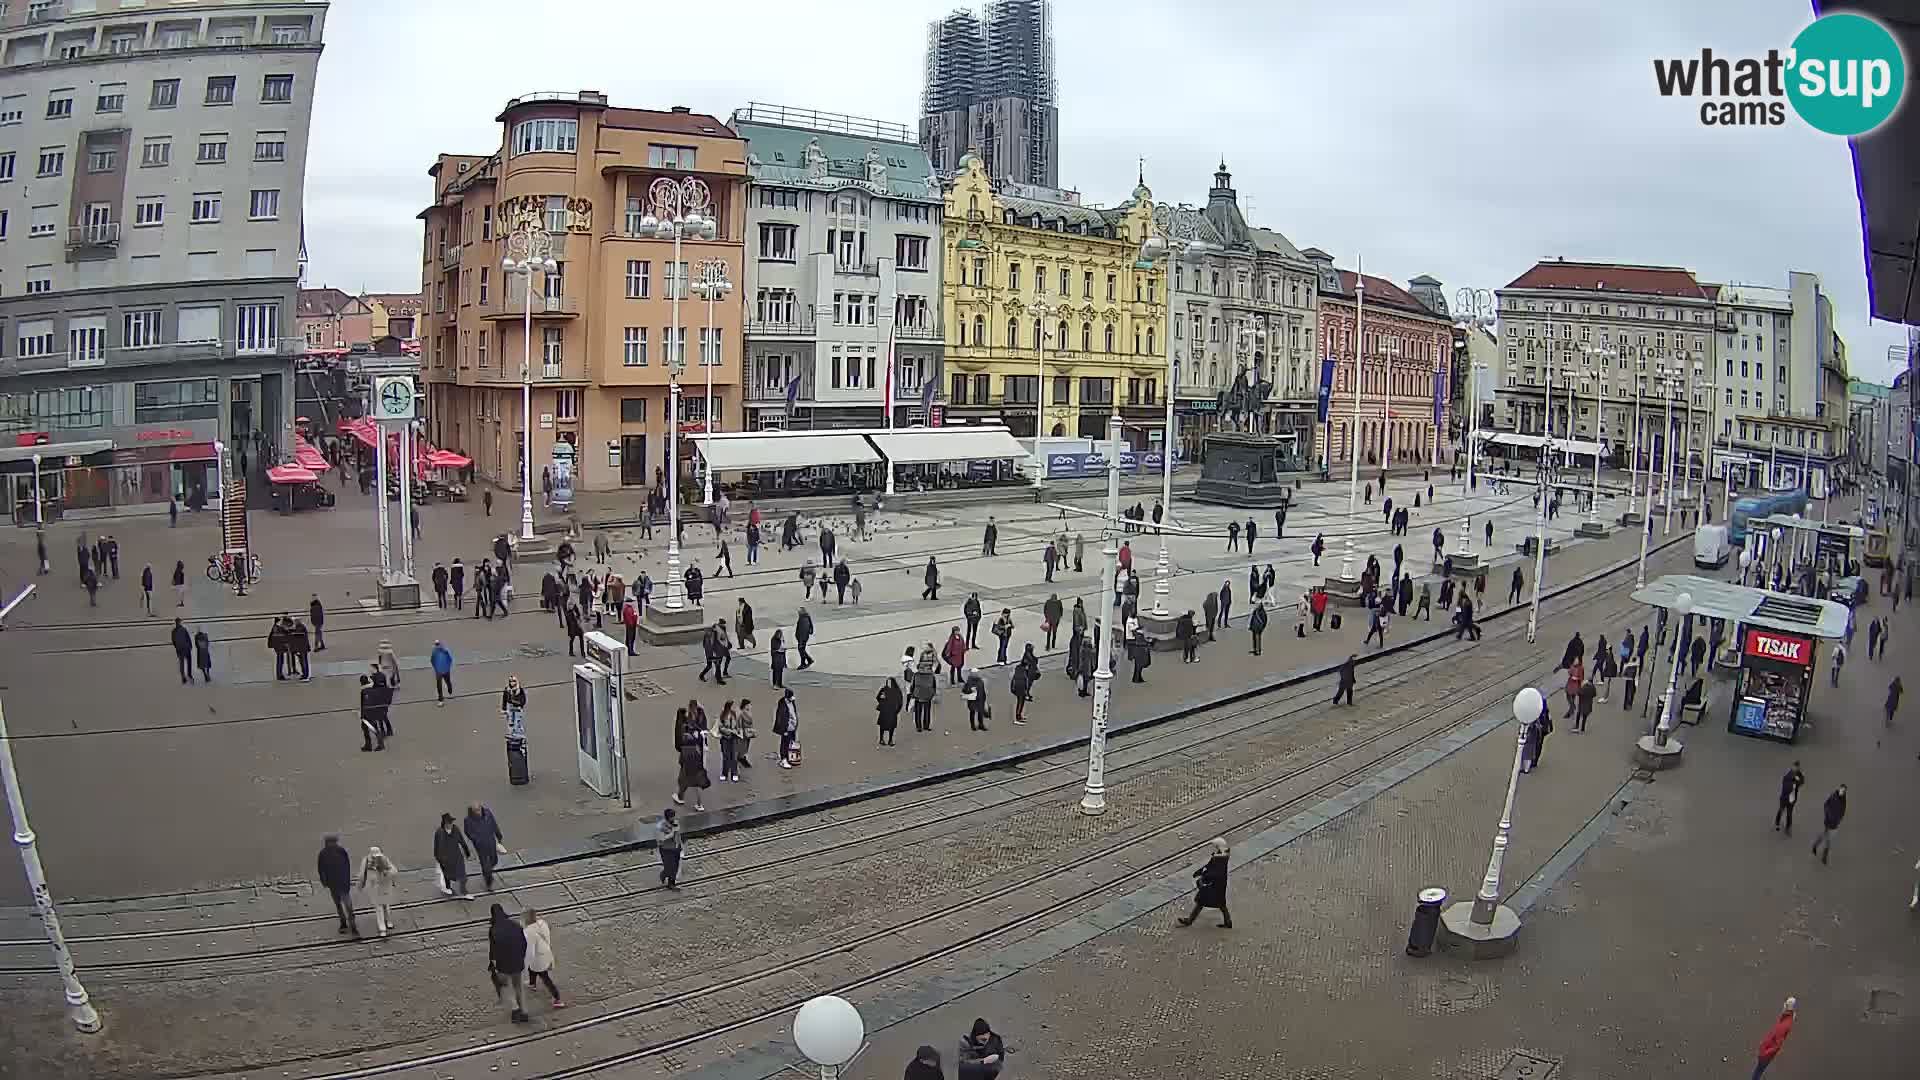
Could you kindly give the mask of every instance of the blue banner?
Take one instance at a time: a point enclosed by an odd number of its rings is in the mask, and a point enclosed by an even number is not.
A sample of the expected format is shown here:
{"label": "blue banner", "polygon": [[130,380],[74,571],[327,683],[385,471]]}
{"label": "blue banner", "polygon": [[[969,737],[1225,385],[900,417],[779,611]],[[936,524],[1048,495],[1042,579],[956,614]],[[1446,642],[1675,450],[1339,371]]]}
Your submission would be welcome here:
{"label": "blue banner", "polygon": [[[1051,479],[1098,478],[1105,476],[1109,466],[1109,457],[1103,453],[1097,451],[1089,453],[1048,453],[1046,463],[1046,478]],[[1164,457],[1158,449],[1142,451],[1122,450],[1119,460],[1120,471],[1129,474],[1159,474],[1164,468]],[[1184,462],[1184,454],[1176,448],[1173,459],[1176,466]]]}
{"label": "blue banner", "polygon": [[1330,399],[1336,363],[1334,358],[1330,355],[1322,361],[1318,394],[1318,421],[1323,424],[1328,421],[1330,413]]}
{"label": "blue banner", "polygon": [[1444,421],[1444,407],[1446,382],[1440,371],[1434,371],[1432,375],[1433,389],[1433,424],[1436,432],[1444,432],[1446,429]]}

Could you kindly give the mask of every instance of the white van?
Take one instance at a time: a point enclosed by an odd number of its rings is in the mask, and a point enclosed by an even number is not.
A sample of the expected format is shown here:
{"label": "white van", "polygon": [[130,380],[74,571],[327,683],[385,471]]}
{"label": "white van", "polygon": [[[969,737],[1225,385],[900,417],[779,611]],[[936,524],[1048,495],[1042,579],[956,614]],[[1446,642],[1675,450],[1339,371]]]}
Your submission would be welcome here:
{"label": "white van", "polygon": [[1696,532],[1694,551],[1694,563],[1696,567],[1718,569],[1726,567],[1731,555],[1731,546],[1726,525],[1720,524],[1707,524],[1699,526]]}

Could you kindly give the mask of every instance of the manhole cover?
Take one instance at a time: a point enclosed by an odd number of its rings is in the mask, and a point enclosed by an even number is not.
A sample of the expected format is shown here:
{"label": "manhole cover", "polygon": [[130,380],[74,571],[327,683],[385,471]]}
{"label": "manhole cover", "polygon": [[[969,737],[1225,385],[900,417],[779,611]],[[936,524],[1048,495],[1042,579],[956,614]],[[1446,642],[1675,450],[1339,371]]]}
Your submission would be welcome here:
{"label": "manhole cover", "polygon": [[628,675],[626,681],[626,690],[630,700],[640,697],[655,697],[667,695],[668,691],[664,686],[643,675]]}
{"label": "manhole cover", "polygon": [[1497,1075],[1496,1080],[1549,1080],[1557,1074],[1557,1062],[1522,1052],[1515,1052]]}
{"label": "manhole cover", "polygon": [[1896,990],[1878,988],[1870,990],[1866,1011],[1867,1017],[1875,1019],[1891,1019],[1898,1018],[1902,1015],[1901,999],[1902,995]]}
{"label": "manhole cover", "polygon": [[519,654],[525,658],[532,659],[546,658],[555,655],[553,650],[544,646],[532,644],[521,644],[518,649]]}

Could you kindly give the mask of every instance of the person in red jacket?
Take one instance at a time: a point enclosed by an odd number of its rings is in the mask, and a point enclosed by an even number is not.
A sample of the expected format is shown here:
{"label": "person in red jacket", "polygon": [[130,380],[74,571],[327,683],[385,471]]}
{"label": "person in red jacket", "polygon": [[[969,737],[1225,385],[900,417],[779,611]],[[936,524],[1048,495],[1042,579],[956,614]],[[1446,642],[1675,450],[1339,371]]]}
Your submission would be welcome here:
{"label": "person in red jacket", "polygon": [[1323,620],[1329,604],[1329,598],[1324,588],[1317,588],[1311,591],[1309,605],[1312,616],[1313,628],[1316,632],[1321,631]]}
{"label": "person in red jacket", "polygon": [[1757,1062],[1752,1075],[1753,1080],[1759,1080],[1783,1047],[1793,1028],[1797,1007],[1796,997],[1788,997],[1783,1003],[1780,1014],[1763,1039],[1758,1049]]}
{"label": "person in red jacket", "polygon": [[639,615],[638,603],[634,599],[630,598],[623,603],[621,611],[621,620],[625,630],[625,644],[627,653],[630,657],[636,655],[634,646],[636,638]]}

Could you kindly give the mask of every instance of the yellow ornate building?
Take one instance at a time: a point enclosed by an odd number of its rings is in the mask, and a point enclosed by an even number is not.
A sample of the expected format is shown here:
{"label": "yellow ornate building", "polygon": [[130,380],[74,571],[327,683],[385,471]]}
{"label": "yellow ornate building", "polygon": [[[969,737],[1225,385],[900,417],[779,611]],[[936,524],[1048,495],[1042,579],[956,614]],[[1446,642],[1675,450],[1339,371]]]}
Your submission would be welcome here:
{"label": "yellow ornate building", "polygon": [[[1141,245],[1151,232],[1152,196],[1142,182],[1128,201],[1110,210],[1081,205],[1074,193],[1009,184],[995,190],[977,157],[968,155],[945,194],[943,293],[948,416],[1003,419],[1015,434],[1105,438],[1110,416],[1157,423],[1164,410],[1166,290],[1161,270],[1141,258]],[[1129,428],[1127,439],[1137,448],[1158,444],[1159,432]]]}

